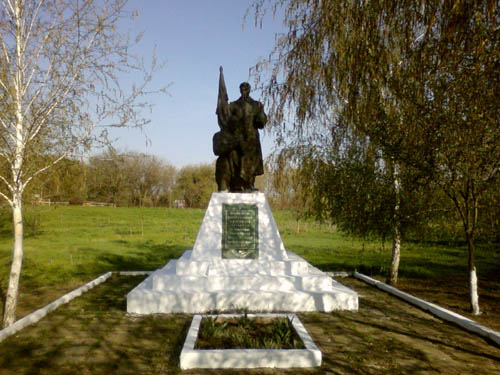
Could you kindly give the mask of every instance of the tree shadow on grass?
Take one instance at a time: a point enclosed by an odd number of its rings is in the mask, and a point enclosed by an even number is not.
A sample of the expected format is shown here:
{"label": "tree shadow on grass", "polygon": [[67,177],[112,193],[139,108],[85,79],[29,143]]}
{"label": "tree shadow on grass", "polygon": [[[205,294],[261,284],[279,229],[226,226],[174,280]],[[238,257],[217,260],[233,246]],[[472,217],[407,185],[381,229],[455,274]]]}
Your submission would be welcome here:
{"label": "tree shadow on grass", "polygon": [[[407,260],[407,264],[401,265],[399,271],[399,275],[403,277],[408,277],[427,278],[433,275],[438,275],[441,277],[444,275],[462,275],[466,270],[462,265],[456,264],[444,264],[440,262],[435,262],[424,260]],[[368,264],[368,262],[356,266],[348,265],[342,262],[329,262],[320,264],[319,268],[323,271],[327,272],[344,271],[350,272],[355,271],[371,276],[387,276],[390,265],[389,263],[385,264]]]}
{"label": "tree shadow on grass", "polygon": [[[490,341],[481,336],[471,333],[456,325],[436,318],[427,312],[410,305],[406,302],[354,279],[349,279],[348,286],[357,290],[360,295],[360,305],[358,313],[354,314],[332,313],[341,316],[342,324],[347,326],[351,325],[368,327],[374,331],[373,335],[378,335],[377,331],[384,335],[388,334],[407,337],[430,347],[455,351],[455,355],[469,355],[494,361],[500,363],[500,357],[495,350],[498,345],[492,345]],[[422,345],[414,345],[419,348]]]}
{"label": "tree shadow on grass", "polygon": [[39,322],[0,343],[0,374],[64,374],[68,373],[96,374],[177,373],[180,352],[192,317],[183,314],[139,317],[129,316],[126,312],[126,294],[143,280],[145,276],[127,277],[114,275],[104,283],[53,312]]}
{"label": "tree shadow on grass", "polygon": [[[171,314],[137,317],[127,315],[125,298],[128,292],[143,280],[144,276],[130,277],[114,275],[109,280],[53,312],[36,324],[0,343],[0,369],[2,374],[95,374],[180,373],[179,358],[191,319],[191,315]],[[463,358],[479,357],[474,361],[484,361],[489,368],[500,360],[495,350],[480,350],[485,346],[476,345],[473,335],[462,334],[454,326],[444,325],[416,309],[399,305],[397,300],[358,281],[350,279],[349,284],[364,295],[358,312],[313,313],[301,314],[301,320],[316,332],[313,338],[323,351],[323,366],[317,369],[257,370],[192,370],[185,373],[222,374],[319,374],[328,371],[332,373],[382,373],[386,374],[435,373],[443,369],[443,363],[436,369],[431,357],[422,349],[420,344],[449,353],[453,359],[452,366]]]}
{"label": "tree shadow on grass", "polygon": [[[486,353],[481,350],[472,350],[455,344],[450,341],[438,339],[407,330],[399,329],[376,323],[367,321],[364,319],[355,319],[351,317],[346,319],[356,324],[363,325],[379,330],[382,332],[388,332],[406,336],[410,338],[445,347],[465,353],[489,359],[495,361],[500,362],[500,357],[492,354]],[[461,328],[450,323],[443,323],[458,328],[456,329],[461,329]],[[482,338],[478,336],[478,340],[482,340]]]}
{"label": "tree shadow on grass", "polygon": [[148,244],[144,244],[138,249],[132,252],[128,252],[124,255],[107,253],[97,256],[96,260],[103,272],[111,270],[118,271],[154,270],[164,266],[170,259],[178,257],[184,249],[183,247],[174,245],[168,245]]}

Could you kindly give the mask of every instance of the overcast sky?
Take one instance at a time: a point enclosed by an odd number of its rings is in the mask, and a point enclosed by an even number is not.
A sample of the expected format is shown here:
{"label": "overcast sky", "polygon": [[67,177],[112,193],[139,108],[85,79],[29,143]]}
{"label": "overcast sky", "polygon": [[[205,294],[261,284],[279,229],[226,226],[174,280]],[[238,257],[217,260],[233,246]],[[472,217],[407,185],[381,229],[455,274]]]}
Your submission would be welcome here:
{"label": "overcast sky", "polygon": [[[239,98],[239,83],[249,80],[249,70],[259,59],[268,57],[274,45],[276,34],[283,31],[282,21],[269,16],[264,21],[262,28],[254,26],[253,17],[249,17],[245,25],[243,18],[252,0],[130,0],[129,8],[138,10],[139,16],[134,23],[134,31],[144,31],[139,51],[147,60],[156,46],[156,56],[167,64],[155,79],[155,85],[159,87],[171,83],[169,95],[151,96],[150,101],[155,105],[152,114],[148,115],[152,122],[144,129],[145,135],[136,130],[122,130],[112,133],[120,138],[115,145],[118,149],[143,152],[159,156],[179,168],[187,164],[210,163],[216,159],[212,152],[212,135],[219,130],[215,114],[219,74],[219,65],[223,65],[226,84],[230,102]],[[269,153],[273,143],[271,136],[261,134],[264,156]],[[251,92],[254,99],[260,100],[259,92]],[[146,142],[146,135],[152,143]]]}

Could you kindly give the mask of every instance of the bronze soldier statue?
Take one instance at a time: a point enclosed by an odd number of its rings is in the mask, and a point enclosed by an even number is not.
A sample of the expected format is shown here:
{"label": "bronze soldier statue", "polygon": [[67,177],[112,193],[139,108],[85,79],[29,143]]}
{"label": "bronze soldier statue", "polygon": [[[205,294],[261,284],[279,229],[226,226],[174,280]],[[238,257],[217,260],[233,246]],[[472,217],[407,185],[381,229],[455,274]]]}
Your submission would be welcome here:
{"label": "bronze soldier statue", "polygon": [[227,94],[221,66],[220,71],[218,104],[216,113],[221,131],[215,134],[213,140],[213,147],[215,155],[219,156],[216,163],[216,179],[219,191],[242,192],[250,192],[255,191],[255,177],[264,173],[261,147],[258,129],[262,129],[268,120],[264,111],[262,103],[253,99],[249,95],[251,88],[247,82],[243,82],[240,86],[241,97],[237,100],[228,104]]}

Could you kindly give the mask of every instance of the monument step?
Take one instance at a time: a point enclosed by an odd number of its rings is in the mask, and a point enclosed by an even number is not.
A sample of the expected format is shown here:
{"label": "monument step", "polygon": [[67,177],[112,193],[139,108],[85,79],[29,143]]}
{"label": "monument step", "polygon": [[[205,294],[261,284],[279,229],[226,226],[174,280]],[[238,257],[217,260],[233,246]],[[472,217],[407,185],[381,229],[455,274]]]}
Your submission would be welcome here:
{"label": "monument step", "polygon": [[307,275],[311,272],[307,263],[303,261],[274,261],[240,260],[197,261],[180,259],[176,262],[175,273],[179,275],[199,275],[206,276],[210,275],[217,276],[224,276],[252,275],[256,274],[265,275],[289,275],[296,276]]}
{"label": "monument step", "polygon": [[324,274],[320,275],[300,276],[285,276],[263,275],[256,274],[252,275],[230,276],[196,276],[169,274],[158,273],[153,275],[152,280],[152,286],[153,290],[162,291],[176,291],[203,292],[232,291],[291,291],[295,290],[304,291],[333,291],[332,280],[330,277]]}
{"label": "monument step", "polygon": [[356,293],[344,287],[331,292],[281,291],[236,291],[202,292],[197,293],[180,290],[176,291],[160,291],[148,289],[136,288],[127,295],[127,312],[134,314],[172,313],[184,313],[233,312],[239,310],[246,310],[250,312],[304,312],[313,311],[330,312],[336,310],[358,310],[358,298]]}

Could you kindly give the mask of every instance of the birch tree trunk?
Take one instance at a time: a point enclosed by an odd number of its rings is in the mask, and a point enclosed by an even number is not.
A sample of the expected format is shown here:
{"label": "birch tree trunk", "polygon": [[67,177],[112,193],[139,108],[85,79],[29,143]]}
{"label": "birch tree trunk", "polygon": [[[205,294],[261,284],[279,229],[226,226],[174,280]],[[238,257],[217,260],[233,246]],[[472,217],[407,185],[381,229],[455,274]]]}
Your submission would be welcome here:
{"label": "birch tree trunk", "polygon": [[471,310],[473,315],[480,315],[481,313],[479,305],[478,286],[477,272],[475,264],[474,256],[474,252],[475,248],[473,239],[471,235],[468,233],[466,234],[468,246],[468,257],[469,279],[470,300]]}
{"label": "birch tree trunk", "polygon": [[[140,113],[151,106],[142,98],[149,93],[164,93],[166,87],[151,91],[146,90],[156,70],[156,59],[153,55],[150,69],[146,67],[142,58],[131,53],[131,47],[139,43],[140,38],[131,38],[117,29],[116,24],[123,19],[127,0],[70,0],[58,1],[36,0],[1,0],[0,5],[0,59],[2,67],[0,77],[0,93],[2,97],[0,112],[0,160],[9,166],[9,173],[5,168],[0,175],[0,197],[6,200],[12,208],[14,239],[13,255],[4,312],[4,327],[14,323],[23,253],[23,230],[22,197],[27,184],[35,177],[67,157],[89,151],[92,144],[108,144],[107,130],[97,131],[98,127],[141,127],[150,122]],[[129,90],[123,90],[120,82],[122,74],[129,74],[137,71],[144,77],[139,84],[132,84]]]}
{"label": "birch tree trunk", "polygon": [[11,271],[9,277],[4,313],[3,322],[4,327],[7,327],[15,322],[15,315],[17,303],[19,282],[22,265],[23,251],[23,226],[22,203],[22,195],[24,188],[22,171],[25,154],[26,131],[24,122],[23,109],[23,96],[26,88],[24,80],[25,65],[23,59],[23,51],[24,29],[21,17],[22,8],[25,4],[21,1],[15,1],[11,4],[11,8],[15,30],[15,59],[14,66],[12,70],[13,76],[12,86],[13,90],[15,124],[13,128],[13,133],[14,153],[11,166],[12,174],[12,181],[8,186],[12,194],[12,198],[9,203],[11,204],[13,221],[14,241]]}
{"label": "birch tree trunk", "polygon": [[473,183],[468,179],[464,189],[459,195],[454,191],[448,191],[447,194],[452,199],[461,218],[468,248],[468,263],[469,281],[470,303],[470,308],[473,315],[480,315],[481,313],[479,304],[478,287],[477,270],[475,264],[475,237],[477,232],[478,212],[478,196]]}
{"label": "birch tree trunk", "polygon": [[400,207],[400,195],[401,185],[399,164],[395,163],[393,169],[393,185],[395,196],[395,201],[393,223],[393,236],[392,251],[391,266],[388,281],[389,284],[393,285],[397,284],[398,278],[399,267],[400,259],[401,235],[400,230],[399,215]]}
{"label": "birch tree trunk", "polygon": [[17,303],[18,289],[21,271],[23,255],[23,226],[22,203],[21,194],[15,194],[12,202],[13,204],[12,208],[13,218],[14,240],[13,252],[11,269],[9,279],[4,311],[4,316],[3,321],[4,327],[7,327],[15,322],[15,315]]}
{"label": "birch tree trunk", "polygon": [[397,284],[399,268],[400,258],[401,236],[398,224],[394,224],[394,229],[392,248],[392,253],[390,273],[389,280],[389,284],[393,285]]}

